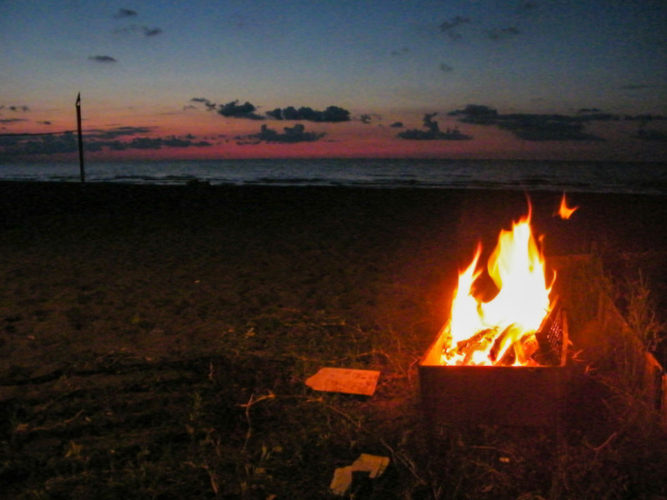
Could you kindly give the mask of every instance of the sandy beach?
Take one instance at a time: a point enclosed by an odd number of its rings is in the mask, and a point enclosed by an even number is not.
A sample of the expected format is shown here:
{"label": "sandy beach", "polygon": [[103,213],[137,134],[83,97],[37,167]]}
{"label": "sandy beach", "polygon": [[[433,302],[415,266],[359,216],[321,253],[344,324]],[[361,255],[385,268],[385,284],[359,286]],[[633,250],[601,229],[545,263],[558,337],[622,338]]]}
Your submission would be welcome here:
{"label": "sandy beach", "polygon": [[[391,376],[414,385],[410,364],[431,342],[444,321],[458,270],[468,264],[479,239],[488,255],[500,230],[527,212],[525,192],[493,191],[209,186],[201,183],[182,187],[0,182],[0,407],[3,418],[3,451],[14,459],[0,473],[18,496],[39,487],[56,497],[66,491],[90,492],[86,487],[129,466],[114,461],[104,447],[128,454],[137,468],[142,438],[132,430],[163,428],[168,420],[174,434],[160,439],[190,450],[221,423],[210,421],[196,429],[192,394],[214,393],[229,400],[229,444],[264,473],[249,447],[274,446],[274,455],[289,453],[286,444],[277,445],[273,431],[262,436],[259,423],[249,442],[242,403],[260,390],[306,397],[303,381],[316,367],[331,364],[365,368],[381,365],[390,375],[382,381],[380,401],[343,403],[363,405],[367,414],[381,415],[383,405],[398,405]],[[530,192],[534,230],[543,235],[546,257],[596,252],[609,257],[612,275],[642,265],[661,312],[666,309],[667,201],[664,197],[573,193],[567,199],[580,208],[569,222],[554,217],[561,193]],[[355,455],[358,447],[323,449],[312,441],[312,457],[292,458],[274,469],[272,479],[252,477],[264,486],[245,497],[242,486],[227,483],[229,498],[269,498],[272,481],[283,481],[310,460],[316,463],[324,454]],[[169,470],[159,478],[188,473],[171,491],[223,496],[222,474],[214,487],[211,461],[180,460],[181,471]],[[309,473],[309,479],[326,488],[332,470]],[[165,387],[170,399],[154,400],[144,394],[152,387]],[[128,434],[113,439],[113,420]],[[113,392],[133,394],[120,402]],[[152,460],[159,451],[147,445]],[[147,419],[130,422],[128,414]],[[23,435],[16,426],[26,424]]]}
{"label": "sandy beach", "polygon": [[[330,316],[352,324],[404,330],[417,323],[428,323],[419,334],[429,337],[446,316],[445,306],[457,271],[467,265],[479,240],[488,254],[500,230],[527,213],[526,193],[502,191],[389,190],[326,188],[211,187],[204,185],[183,187],[8,183],[1,185],[3,316],[6,326],[2,356],[16,364],[42,364],[46,358],[64,362],[69,356],[58,356],[59,339],[84,350],[125,349],[162,357],[173,349],[214,349],[227,331],[248,329],[260,318]],[[667,247],[667,206],[663,197],[587,194],[569,195],[568,202],[581,208],[569,222],[554,217],[560,193],[530,193],[535,231],[543,236],[546,255],[569,255],[589,252],[591,248],[637,254],[664,251]],[[278,342],[280,334],[256,325],[257,341]],[[651,271],[657,287],[662,263],[654,262]]]}

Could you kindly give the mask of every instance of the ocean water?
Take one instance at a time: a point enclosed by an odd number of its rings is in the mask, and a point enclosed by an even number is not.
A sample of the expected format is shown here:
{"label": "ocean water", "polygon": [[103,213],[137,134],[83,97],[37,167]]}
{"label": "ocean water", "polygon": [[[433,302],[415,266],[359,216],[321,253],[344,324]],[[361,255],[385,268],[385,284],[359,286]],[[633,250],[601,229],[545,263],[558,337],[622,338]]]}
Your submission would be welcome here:
{"label": "ocean water", "polygon": [[[269,160],[214,160],[91,162],[86,165],[86,182],[185,185],[196,180],[213,184],[303,186],[338,186],[384,188],[432,188],[538,190],[554,191],[653,194],[667,194],[667,163],[530,161],[487,160],[327,159],[305,160],[273,159]],[[14,164],[0,162],[0,180],[24,181],[79,182],[79,163],[26,163]]]}

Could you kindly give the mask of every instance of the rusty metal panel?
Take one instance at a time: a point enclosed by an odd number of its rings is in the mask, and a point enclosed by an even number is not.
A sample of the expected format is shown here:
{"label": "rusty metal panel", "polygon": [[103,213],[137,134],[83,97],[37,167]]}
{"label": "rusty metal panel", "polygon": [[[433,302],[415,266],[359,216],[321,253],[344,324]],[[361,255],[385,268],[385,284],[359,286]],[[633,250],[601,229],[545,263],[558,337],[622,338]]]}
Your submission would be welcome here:
{"label": "rusty metal panel", "polygon": [[667,431],[667,374],[663,374],[661,378],[662,385],[661,390],[662,388],[661,395],[661,409],[660,407],[661,415],[661,423],[664,430]]}
{"label": "rusty metal panel", "polygon": [[422,408],[428,420],[441,423],[488,424],[527,426],[546,426],[555,424],[562,410],[562,402],[565,367],[529,367],[419,366],[419,373]]}
{"label": "rusty metal panel", "polygon": [[526,426],[550,426],[556,424],[563,410],[566,376],[567,325],[563,311],[559,336],[560,356],[555,356],[555,365],[530,367],[516,366],[443,366],[432,364],[433,354],[429,351],[442,347],[436,342],[427,352],[418,368],[421,400],[421,405],[428,423],[487,424]]}

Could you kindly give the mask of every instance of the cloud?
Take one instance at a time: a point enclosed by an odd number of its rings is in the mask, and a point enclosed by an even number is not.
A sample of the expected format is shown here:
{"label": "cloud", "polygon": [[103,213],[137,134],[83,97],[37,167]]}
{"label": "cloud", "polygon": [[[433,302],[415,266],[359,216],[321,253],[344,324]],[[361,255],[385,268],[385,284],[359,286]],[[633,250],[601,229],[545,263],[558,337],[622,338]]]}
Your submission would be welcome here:
{"label": "cloud", "polygon": [[43,125],[51,125],[52,123],[52,122],[47,120],[44,120],[36,122]]}
{"label": "cloud", "polygon": [[137,137],[128,142],[116,141],[103,142],[105,141],[89,142],[84,141],[85,150],[95,151],[99,151],[105,148],[116,151],[133,149],[146,150],[156,150],[164,148],[208,147],[212,145],[207,141],[195,141],[191,133],[183,137],[172,136],[166,137]]}
{"label": "cloud", "polygon": [[317,122],[341,122],[350,121],[350,112],[338,106],[329,106],[323,111],[314,110],[309,107],[301,107],[297,109],[292,106],[284,108],[277,108],[266,113],[271,118],[279,120],[301,120]]}
{"label": "cloud", "polygon": [[293,106],[289,106],[284,108],[279,107],[265,113],[266,117],[257,113],[258,107],[247,101],[240,105],[238,99],[227,103],[219,105],[207,98],[203,97],[192,97],[189,102],[200,104],[204,105],[207,111],[212,111],[216,110],[218,114],[228,118],[240,118],[258,120],[263,120],[267,117],[271,119],[280,120],[300,120],[318,122],[342,122],[351,120],[349,111],[337,106],[329,106],[324,110],[315,110],[309,107],[301,107],[297,109]]}
{"label": "cloud", "polygon": [[[84,150],[90,152],[96,152],[104,150],[119,151],[134,149],[142,150],[168,148],[207,147],[212,145],[206,141],[199,141],[191,134],[181,137],[174,136],[162,137],[135,137],[128,141],[119,141],[117,137],[136,134],[151,130],[145,127],[118,127],[110,130],[97,130],[84,135]],[[16,156],[39,155],[48,155],[78,152],[78,141],[72,130],[63,132],[30,134],[0,134],[0,155]]]}
{"label": "cloud", "polygon": [[21,118],[3,118],[5,119],[0,119],[0,123],[4,124],[8,124],[12,123],[28,121],[27,119]]}
{"label": "cloud", "polygon": [[160,28],[149,28],[145,26],[142,26],[142,30],[144,35],[148,37],[158,35],[162,33],[162,29]]}
{"label": "cloud", "polygon": [[426,113],[423,118],[423,127],[427,130],[415,129],[411,129],[400,132],[397,136],[403,139],[414,140],[468,140],[472,137],[464,134],[463,134],[456,128],[452,129],[448,128],[444,133],[440,130],[438,122],[432,119],[438,114],[436,113]]}
{"label": "cloud", "polygon": [[375,113],[364,113],[359,116],[358,120],[364,124],[371,124],[373,120],[380,121],[382,121],[382,115]]}
{"label": "cloud", "polygon": [[110,139],[114,139],[118,137],[151,133],[150,132],[155,129],[152,127],[120,126],[104,130],[92,130],[87,132],[86,136],[92,138],[104,140]]}
{"label": "cloud", "polygon": [[5,109],[9,111],[16,112],[28,112],[30,108],[26,105],[0,105],[0,110]]}
{"label": "cloud", "polygon": [[263,120],[263,117],[255,113],[257,108],[252,104],[247,101],[243,104],[239,105],[238,100],[234,100],[223,105],[219,105],[217,112],[224,117],[239,118],[258,120]]}
{"label": "cloud", "polygon": [[403,122],[399,121],[396,121],[389,125],[389,127],[394,128],[403,128],[404,125]]}
{"label": "cloud", "polygon": [[[188,134],[183,137],[174,136],[162,137],[134,137],[131,141],[124,143],[120,141],[105,142],[101,141],[96,143],[91,143],[89,148],[102,148],[106,147],[117,150],[122,149],[149,149],[174,148],[203,147],[208,147],[213,145],[207,141],[195,141],[195,136]],[[85,140],[84,145],[89,149]]]}
{"label": "cloud", "polygon": [[460,16],[456,16],[448,20],[442,22],[439,27],[442,32],[446,32],[451,30],[463,24],[468,24],[471,22],[469,18]]}
{"label": "cloud", "polygon": [[177,148],[185,148],[189,147],[194,146],[200,147],[204,145],[209,145],[211,144],[204,141],[200,142],[194,142],[190,133],[184,137],[186,138],[181,138],[174,136],[164,139],[163,142],[166,147]]}
{"label": "cloud", "polygon": [[439,66],[440,71],[445,72],[445,73],[452,72],[454,68],[451,66],[445,63],[441,63]]}
{"label": "cloud", "polygon": [[147,37],[149,37],[161,34],[163,32],[161,28],[157,27],[153,28],[143,25],[132,24],[124,27],[114,29],[113,32],[115,34],[129,34],[138,33],[142,34]]}
{"label": "cloud", "polygon": [[529,1],[521,1],[517,9],[520,12],[526,12],[535,10],[537,8],[537,4],[535,2]]}
{"label": "cloud", "polygon": [[7,155],[29,155],[44,154],[73,153],[78,151],[78,144],[72,130],[67,132],[55,134],[18,134],[10,136],[0,136],[0,153]]}
{"label": "cloud", "polygon": [[449,19],[442,22],[439,26],[440,31],[446,34],[452,40],[459,40],[463,36],[455,29],[462,25],[471,23],[470,19],[466,17],[458,16],[454,17]]}
{"label": "cloud", "polygon": [[591,134],[584,132],[584,124],[580,121],[559,115],[516,114],[517,115],[503,115],[503,119],[497,124],[500,128],[508,130],[518,137],[530,141],[578,141],[603,140]]}
{"label": "cloud", "polygon": [[119,19],[137,16],[137,12],[131,9],[121,8],[120,8],[114,16],[114,18]]}
{"label": "cloud", "polygon": [[88,59],[96,62],[108,64],[109,63],[114,63],[118,61],[114,58],[114,57],[106,55],[96,55],[94,56],[89,56]]}
{"label": "cloud", "polygon": [[520,34],[520,31],[515,26],[509,26],[511,27],[498,28],[487,30],[486,34],[488,38],[495,41],[502,40],[514,37]]}
{"label": "cloud", "polygon": [[162,138],[157,138],[139,137],[132,139],[128,145],[128,149],[161,149],[164,142]]}
{"label": "cloud", "polygon": [[407,47],[403,47],[397,50],[393,50],[389,53],[393,56],[399,56],[404,55],[410,52],[410,49]]}
{"label": "cloud", "polygon": [[459,120],[466,123],[479,124],[495,124],[498,116],[498,111],[485,105],[468,104],[463,110],[457,110],[447,113],[451,116],[464,116]]}
{"label": "cloud", "polygon": [[240,139],[250,139],[255,141],[238,142],[238,144],[244,145],[251,144],[256,144],[260,142],[279,143],[313,142],[318,140],[325,136],[325,133],[306,132],[303,124],[297,124],[292,127],[284,127],[284,133],[280,133],[275,130],[271,129],[267,125],[262,125],[259,133],[239,138]]}
{"label": "cloud", "polygon": [[208,111],[212,111],[216,109],[217,105],[208,99],[207,98],[199,97],[194,97],[196,98],[191,98],[190,102],[203,103]]}
{"label": "cloud", "polygon": [[459,116],[459,122],[481,125],[494,125],[502,129],[509,131],[519,138],[530,141],[580,141],[603,140],[598,137],[584,131],[584,124],[589,121],[613,119],[613,115],[603,114],[598,114],[587,116],[570,116],[555,114],[501,114],[493,108],[483,105],[474,105],[467,105],[464,109],[450,112],[450,116]]}

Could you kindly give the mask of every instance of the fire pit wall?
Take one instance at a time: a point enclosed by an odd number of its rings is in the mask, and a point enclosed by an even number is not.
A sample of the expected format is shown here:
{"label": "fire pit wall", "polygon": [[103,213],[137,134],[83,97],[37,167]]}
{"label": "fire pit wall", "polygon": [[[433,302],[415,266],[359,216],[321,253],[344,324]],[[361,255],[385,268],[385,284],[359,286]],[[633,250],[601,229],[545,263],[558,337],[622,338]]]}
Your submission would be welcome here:
{"label": "fire pit wall", "polygon": [[559,309],[554,311],[543,337],[551,346],[550,356],[544,356],[553,363],[534,367],[514,366],[441,366],[437,361],[442,350],[442,340],[436,340],[423,357],[418,367],[421,402],[427,425],[444,424],[490,424],[512,426],[553,426],[557,424],[563,410],[566,379],[566,356],[568,340],[568,328],[565,310]]}

